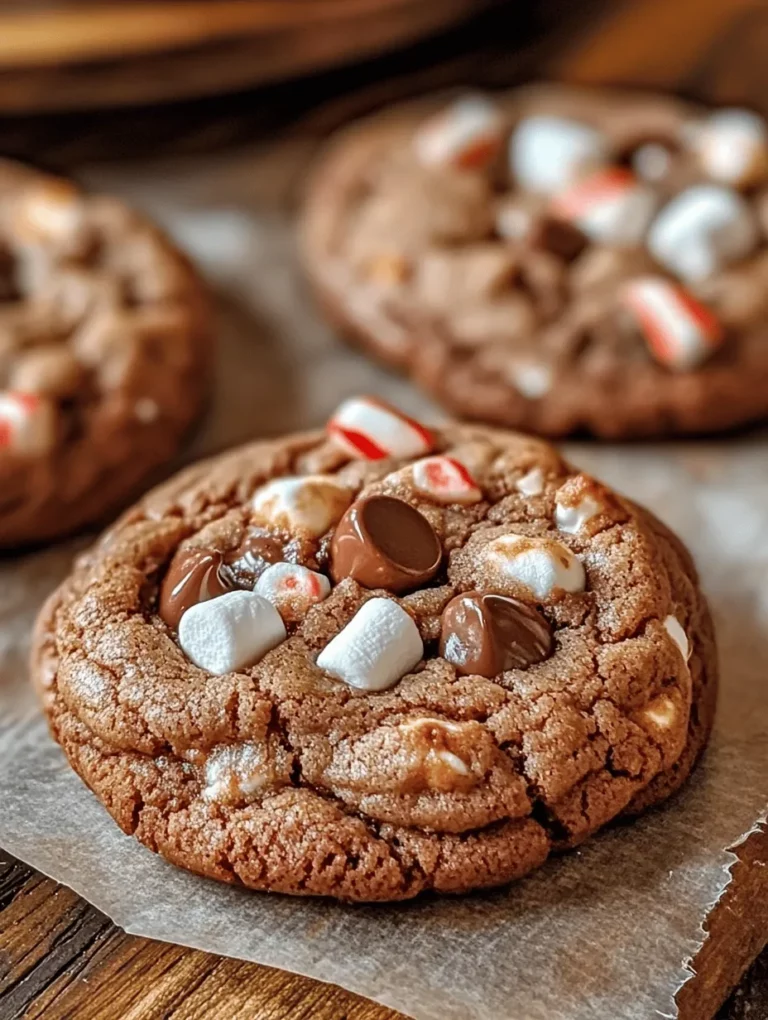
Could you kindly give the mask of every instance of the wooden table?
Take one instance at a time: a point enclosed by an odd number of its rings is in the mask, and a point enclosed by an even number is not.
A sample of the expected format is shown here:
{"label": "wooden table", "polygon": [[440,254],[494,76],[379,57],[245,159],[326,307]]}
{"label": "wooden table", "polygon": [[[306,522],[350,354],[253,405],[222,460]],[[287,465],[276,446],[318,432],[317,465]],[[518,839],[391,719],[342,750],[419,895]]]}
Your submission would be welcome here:
{"label": "wooden table", "polygon": [[[158,111],[125,110],[117,118],[103,115],[30,119],[0,118],[4,151],[67,167],[94,153],[120,155],[226,145],[266,133],[309,114],[325,127],[398,95],[457,81],[502,86],[533,74],[559,73],[580,80],[616,79],[618,67],[630,79],[661,87],[675,83],[705,98],[766,104],[768,95],[764,40],[768,38],[768,9],[761,0],[677,0],[673,11],[697,27],[661,59],[653,19],[669,15],[673,7],[657,0],[605,4],[595,0],[542,0],[536,5],[519,3],[488,15],[442,39],[369,66],[326,75],[303,87],[274,85],[266,92]],[[221,1018],[225,1020],[395,1020],[400,1015],[337,988],[278,971],[126,935],[76,895],[0,852],[0,1020],[18,1018],[132,1020]],[[753,965],[725,1006],[716,1010],[765,943],[768,925],[768,834],[760,832],[741,847],[733,884],[710,920],[711,937],[697,958],[698,976],[686,985],[679,998],[681,1018],[696,1020],[768,1020],[768,949]],[[512,60],[511,40],[519,44]]]}
{"label": "wooden table", "polygon": [[[70,890],[42,876],[0,851],[0,1019],[5,1020],[161,1020],[402,1020],[401,1015],[336,987],[268,968],[127,935]],[[750,925],[738,923],[744,908],[768,910],[768,891],[764,878],[759,889],[744,890],[738,904],[729,895],[717,915],[717,945],[702,953],[702,979],[680,997],[681,1014],[692,1020],[708,1020],[714,1013],[705,1003],[710,980],[722,987],[718,968],[734,958],[722,948],[722,939],[742,944],[741,952],[755,955],[749,943]],[[764,1020],[768,1015],[768,949],[764,950],[717,1016],[717,1020]],[[742,870],[766,871],[768,836],[750,840],[751,851],[743,855]]]}

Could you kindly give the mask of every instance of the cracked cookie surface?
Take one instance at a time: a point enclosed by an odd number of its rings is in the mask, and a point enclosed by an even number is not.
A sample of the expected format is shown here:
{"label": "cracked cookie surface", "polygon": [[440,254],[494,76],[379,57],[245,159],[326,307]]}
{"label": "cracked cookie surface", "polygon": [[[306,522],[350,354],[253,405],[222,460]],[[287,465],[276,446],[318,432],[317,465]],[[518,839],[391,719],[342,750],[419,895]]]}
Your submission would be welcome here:
{"label": "cracked cookie surface", "polygon": [[[616,817],[662,800],[682,783],[706,742],[714,712],[716,660],[711,622],[690,558],[678,540],[652,516],[567,464],[548,444],[509,432],[455,425],[429,434],[429,457],[359,459],[332,434],[312,433],[247,446],[194,466],[143,498],[81,560],[39,615],[32,669],[53,733],[74,767],[123,829],[166,858],[194,872],[258,889],[359,900],[403,900],[426,890],[457,892],[503,884],[537,867],[553,851],[575,845]],[[359,562],[334,539],[371,500],[380,513],[416,511],[437,536],[441,558],[427,580],[379,571],[384,588],[363,587]],[[194,616],[213,627],[238,626],[224,611],[233,601],[250,600],[279,628],[257,649],[231,642],[217,674],[194,664],[183,650],[185,621]],[[378,519],[369,515],[356,533],[369,563]],[[405,559],[389,531],[374,552]],[[179,614],[178,601],[186,583],[194,587],[191,603]],[[262,626],[257,613],[245,637]],[[366,613],[380,622],[366,632]]]}
{"label": "cracked cookie surface", "polygon": [[584,432],[607,437],[715,432],[766,417],[768,401],[768,128],[747,110],[709,111],[671,98],[538,86],[486,97],[435,98],[392,109],[342,131],[309,179],[303,229],[304,259],[309,278],[329,319],[376,356],[406,372],[459,417],[555,436]]}
{"label": "cracked cookie surface", "polygon": [[210,316],[202,282],[184,258],[153,225],[115,199],[82,193],[71,183],[10,162],[0,162],[0,546],[14,546],[51,539],[108,516],[135,496],[157,468],[172,457],[202,407],[212,355]]}

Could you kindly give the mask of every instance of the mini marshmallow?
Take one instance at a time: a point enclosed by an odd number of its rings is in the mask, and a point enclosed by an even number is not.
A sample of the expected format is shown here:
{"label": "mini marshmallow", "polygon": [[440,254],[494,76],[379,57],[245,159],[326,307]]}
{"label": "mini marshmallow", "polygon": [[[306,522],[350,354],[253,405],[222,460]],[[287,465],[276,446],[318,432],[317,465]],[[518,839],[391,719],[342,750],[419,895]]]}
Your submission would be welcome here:
{"label": "mini marshmallow", "polygon": [[760,182],[768,176],[768,130],[762,118],[752,112],[743,109],[731,108],[713,112],[703,123],[692,125],[688,133],[689,144],[705,174],[714,180],[737,188],[746,187]]}
{"label": "mini marshmallow", "polygon": [[0,451],[6,449],[15,454],[26,456],[40,455],[51,449],[55,442],[56,426],[56,417],[54,405],[48,399],[32,394],[6,391],[0,393]]}
{"label": "mini marshmallow", "polygon": [[391,687],[416,666],[423,656],[423,644],[415,623],[408,613],[396,602],[383,598],[373,598],[366,602],[342,631],[323,649],[317,660],[318,667],[338,679],[357,689],[368,691],[381,691]]}
{"label": "mini marshmallow", "polygon": [[649,721],[656,727],[660,729],[667,729],[671,728],[675,721],[678,713],[676,704],[668,695],[662,695],[649,702],[647,706],[642,710],[642,715],[645,720]]}
{"label": "mini marshmallow", "polygon": [[639,178],[649,183],[656,183],[663,180],[669,171],[672,161],[672,154],[668,148],[662,144],[654,142],[648,142],[638,147],[632,154],[631,163],[632,169]]}
{"label": "mini marshmallow", "polygon": [[205,786],[202,792],[203,799],[210,802],[231,803],[248,802],[272,782],[273,777],[267,761],[267,746],[250,743],[243,743],[236,745],[222,745],[215,748],[209,755],[205,763]]}
{"label": "mini marshmallow", "polygon": [[292,531],[301,531],[313,537],[319,537],[338,522],[352,500],[352,492],[337,482],[333,477],[320,475],[276,478],[263,486],[253,496],[251,507],[254,518],[263,524]]}
{"label": "mini marshmallow", "polygon": [[412,468],[413,485],[416,491],[439,503],[468,505],[481,501],[483,497],[482,492],[464,465],[457,460],[446,456],[433,456],[417,461]]}
{"label": "mini marshmallow", "polygon": [[510,370],[510,379],[515,388],[525,397],[532,400],[539,399],[544,396],[550,391],[552,384],[552,374],[550,368],[545,365],[531,362],[513,365]]}
{"label": "mini marshmallow", "polygon": [[510,534],[494,539],[486,548],[486,556],[502,573],[528,588],[537,599],[548,598],[557,588],[572,593],[583,591],[586,583],[585,571],[581,561],[565,546],[553,539]]}
{"label": "mini marshmallow", "polygon": [[663,620],[663,625],[672,640],[680,651],[683,658],[686,662],[689,660],[691,652],[689,642],[686,633],[682,626],[674,615],[670,614]]}
{"label": "mini marshmallow", "polygon": [[593,518],[602,512],[603,506],[592,496],[585,493],[577,503],[567,503],[563,500],[562,493],[557,493],[555,499],[555,523],[560,531],[573,534],[578,532]]}
{"label": "mini marshmallow", "polygon": [[383,402],[370,397],[349,398],[340,405],[327,424],[327,431],[337,444],[353,457],[368,460],[376,460],[388,458],[405,458],[428,454],[435,444],[431,433],[424,427]]}
{"label": "mini marshmallow", "polygon": [[514,483],[516,488],[522,495],[529,496],[533,496],[540,495],[544,490],[544,479],[542,470],[538,467],[534,467]]}
{"label": "mini marshmallow", "polygon": [[607,147],[605,137],[593,128],[573,120],[549,116],[533,116],[522,121],[512,135],[509,148],[509,159],[512,172],[520,186],[534,192],[553,194],[562,190],[583,174],[603,164],[607,158]]}
{"label": "mini marshmallow", "polygon": [[505,240],[520,241],[530,234],[533,228],[535,219],[533,211],[511,201],[505,201],[500,204],[496,211],[495,218],[495,228],[498,235]]}
{"label": "mini marshmallow", "polygon": [[723,342],[723,330],[715,315],[681,287],[662,277],[645,277],[629,281],[621,291],[620,300],[634,317],[652,354],[657,361],[674,370],[685,371],[695,368],[709,357]]}
{"label": "mini marshmallow", "polygon": [[593,241],[621,246],[637,245],[645,234],[656,208],[657,200],[653,191],[627,170],[619,167],[611,167],[598,171],[575,183],[552,200],[551,213],[575,225]]}
{"label": "mini marshmallow", "polygon": [[150,424],[156,421],[160,414],[160,406],[154,399],[147,397],[142,397],[135,401],[133,410],[135,418],[143,424]]}
{"label": "mini marshmallow", "polygon": [[215,675],[220,675],[245,668],[258,662],[268,651],[284,641],[287,635],[282,619],[276,608],[265,598],[254,592],[238,590],[192,606],[182,615],[178,629],[178,640],[187,657],[197,666]]}
{"label": "mini marshmallow", "polygon": [[330,594],[331,584],[327,577],[304,566],[286,562],[277,562],[267,567],[257,580],[254,591],[273,604],[283,619],[288,621],[302,619],[311,605],[322,601]]}
{"label": "mini marshmallow", "polygon": [[462,169],[481,169],[491,161],[501,147],[503,130],[502,118],[498,107],[484,96],[467,96],[457,101],[421,125],[414,139],[414,147],[418,158],[424,166],[443,167],[454,167]]}
{"label": "mini marshmallow", "polygon": [[758,242],[758,224],[750,207],[740,195],[727,188],[714,185],[699,185],[687,189],[679,194],[662,209],[651,226],[647,240],[648,248],[655,259],[673,273],[685,281],[691,283],[702,281],[730,263],[749,255]]}
{"label": "mini marshmallow", "polygon": [[29,186],[22,195],[16,215],[16,227],[21,238],[34,242],[65,242],[75,236],[83,222],[83,205],[81,197],[76,188],[67,181],[55,179],[41,181]]}

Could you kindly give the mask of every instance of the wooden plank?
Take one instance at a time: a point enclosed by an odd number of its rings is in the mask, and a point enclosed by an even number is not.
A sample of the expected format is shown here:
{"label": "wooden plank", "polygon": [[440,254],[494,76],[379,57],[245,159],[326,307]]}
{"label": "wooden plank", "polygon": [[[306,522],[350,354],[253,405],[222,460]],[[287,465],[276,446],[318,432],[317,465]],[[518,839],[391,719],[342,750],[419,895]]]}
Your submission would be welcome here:
{"label": "wooden plank", "polygon": [[0,979],[0,1016],[5,1020],[72,1020],[200,1020],[205,1017],[225,1017],[229,1020],[383,1020],[398,1020],[400,1015],[336,987],[272,969],[127,935],[73,893],[10,858],[0,863]]}
{"label": "wooden plank", "polygon": [[[695,1020],[712,1016],[756,957],[768,943],[768,831],[764,828],[753,833],[736,851],[738,859],[733,869],[731,883],[707,922],[708,938],[692,964],[696,976],[682,988],[678,996],[680,1020]],[[763,1017],[768,1017],[768,997],[765,997]]]}
{"label": "wooden plank", "polygon": [[[402,1015],[336,987],[269,968],[126,935],[101,914],[70,891],[12,860],[0,861],[0,1016],[5,1020],[179,1020],[202,1020],[206,1017],[225,1017],[229,1020],[400,1020]],[[763,830],[751,836],[739,850],[733,881],[709,921],[710,936],[695,962],[696,975],[679,995],[680,1020],[709,1020],[766,940],[768,933],[768,833]],[[718,1020],[761,1020],[768,1015],[768,949],[728,1004],[718,1014]]]}

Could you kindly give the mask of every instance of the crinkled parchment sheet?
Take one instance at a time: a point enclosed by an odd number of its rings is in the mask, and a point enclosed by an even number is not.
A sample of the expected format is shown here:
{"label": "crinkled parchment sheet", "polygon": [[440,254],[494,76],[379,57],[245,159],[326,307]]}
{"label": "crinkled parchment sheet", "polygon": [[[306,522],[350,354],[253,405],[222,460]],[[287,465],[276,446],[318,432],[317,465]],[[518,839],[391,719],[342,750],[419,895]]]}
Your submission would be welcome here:
{"label": "crinkled parchment sheet", "polygon": [[[177,871],[120,833],[50,741],[27,686],[25,656],[35,608],[63,574],[81,541],[20,558],[0,559],[0,845],[85,896],[130,932],[285,968],[344,986],[423,1020],[626,1020],[676,1014],[673,998],[703,938],[702,921],[729,881],[730,849],[765,815],[768,790],[768,458],[765,436],[718,442],[620,448],[583,445],[567,451],[576,461],[651,508],[685,538],[695,554],[716,615],[723,672],[720,706],[712,744],[690,784],[667,807],[599,835],[578,851],[551,861],[531,877],[503,891],[458,899],[433,899],[392,907],[357,907],[242,892]],[[410,387],[339,344],[314,315],[297,274],[290,222],[291,192],[312,142],[297,137],[275,148],[182,163],[127,168],[89,168],[89,181],[124,194],[157,215],[202,264],[218,287],[222,336],[222,370],[213,412],[191,455],[254,435],[319,423],[345,394],[373,389],[414,413],[434,418],[436,413]]]}

